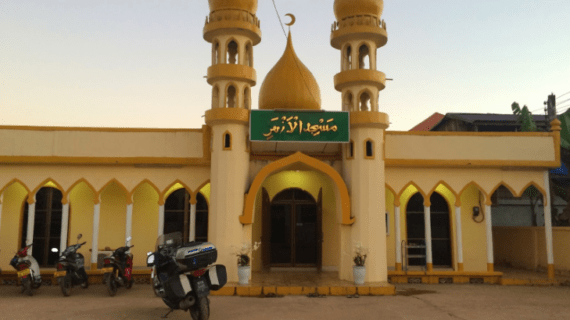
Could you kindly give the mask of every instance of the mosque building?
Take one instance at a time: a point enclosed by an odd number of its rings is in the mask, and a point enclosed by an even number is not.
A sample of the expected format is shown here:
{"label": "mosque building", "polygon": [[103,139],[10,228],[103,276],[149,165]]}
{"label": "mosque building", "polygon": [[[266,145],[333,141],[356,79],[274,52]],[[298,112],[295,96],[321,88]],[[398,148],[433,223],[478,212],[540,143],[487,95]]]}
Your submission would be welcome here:
{"label": "mosque building", "polygon": [[[52,268],[59,254],[80,232],[87,243],[81,250],[93,272],[97,270],[97,255],[107,247],[120,247],[130,236],[135,267],[145,267],[146,252],[153,251],[157,235],[181,230],[187,240],[210,241],[218,247],[218,262],[227,266],[229,281],[238,281],[235,247],[261,241],[261,249],[253,253],[252,271],[283,267],[338,272],[339,279],[353,280],[354,246],[359,244],[367,249],[366,282],[406,281],[415,271],[427,276],[453,278],[455,282],[469,282],[470,276],[493,282],[501,276],[494,268],[493,243],[491,195],[502,185],[519,197],[531,184],[549,199],[548,169],[560,167],[560,122],[553,120],[551,132],[389,132],[389,117],[384,111],[378,93],[385,89],[386,75],[378,69],[377,51],[388,43],[386,22],[382,20],[383,0],[335,0],[330,42],[339,58],[339,69],[334,78],[335,89],[341,93],[338,111],[322,111],[319,84],[294,51],[294,35],[289,34],[284,53],[262,82],[257,109],[251,105],[251,88],[257,84],[254,49],[262,40],[256,0],[209,0],[210,11],[203,30],[203,38],[212,45],[212,56],[206,80],[212,86],[212,106],[205,114],[205,125],[195,129],[152,129],[0,126],[0,268],[8,271],[10,256],[24,244],[33,242],[32,253],[43,268]],[[549,203],[545,202],[546,242],[549,277],[554,277]]]}

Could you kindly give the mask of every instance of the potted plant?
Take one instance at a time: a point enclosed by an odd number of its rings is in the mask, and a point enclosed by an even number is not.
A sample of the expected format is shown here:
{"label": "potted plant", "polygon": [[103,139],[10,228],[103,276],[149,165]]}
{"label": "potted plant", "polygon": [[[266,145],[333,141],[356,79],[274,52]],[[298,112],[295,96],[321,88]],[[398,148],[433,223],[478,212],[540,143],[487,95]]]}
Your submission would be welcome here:
{"label": "potted plant", "polygon": [[354,281],[356,285],[360,285],[364,284],[365,277],[366,273],[365,263],[368,252],[369,251],[358,242],[355,247],[355,255],[353,260],[355,264],[353,267],[353,273]]}
{"label": "potted plant", "polygon": [[239,284],[243,285],[248,284],[251,272],[251,268],[250,263],[251,259],[249,255],[254,251],[258,249],[261,243],[262,242],[256,242],[252,245],[251,243],[243,243],[241,247],[233,253],[237,256]]}

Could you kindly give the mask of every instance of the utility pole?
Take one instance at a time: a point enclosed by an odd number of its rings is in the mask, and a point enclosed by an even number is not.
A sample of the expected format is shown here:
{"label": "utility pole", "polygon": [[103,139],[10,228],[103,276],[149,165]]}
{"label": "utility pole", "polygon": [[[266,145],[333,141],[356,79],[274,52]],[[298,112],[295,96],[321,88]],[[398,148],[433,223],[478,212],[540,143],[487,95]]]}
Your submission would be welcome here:
{"label": "utility pole", "polygon": [[547,101],[544,102],[545,108],[546,123],[547,127],[547,131],[550,131],[550,122],[554,120],[556,117],[556,97],[552,92],[552,94],[548,96]]}

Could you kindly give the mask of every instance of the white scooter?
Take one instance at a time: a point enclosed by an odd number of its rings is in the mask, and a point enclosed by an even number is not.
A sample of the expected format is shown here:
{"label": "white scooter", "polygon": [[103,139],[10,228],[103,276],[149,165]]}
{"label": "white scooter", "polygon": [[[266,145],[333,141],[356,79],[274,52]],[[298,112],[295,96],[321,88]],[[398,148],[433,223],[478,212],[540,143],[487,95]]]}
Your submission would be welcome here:
{"label": "white scooter", "polygon": [[30,296],[33,295],[32,289],[36,289],[40,287],[42,282],[39,265],[33,256],[28,255],[28,249],[34,244],[29,244],[18,251],[15,255],[10,262],[10,265],[17,270],[17,275],[23,287],[22,292]]}

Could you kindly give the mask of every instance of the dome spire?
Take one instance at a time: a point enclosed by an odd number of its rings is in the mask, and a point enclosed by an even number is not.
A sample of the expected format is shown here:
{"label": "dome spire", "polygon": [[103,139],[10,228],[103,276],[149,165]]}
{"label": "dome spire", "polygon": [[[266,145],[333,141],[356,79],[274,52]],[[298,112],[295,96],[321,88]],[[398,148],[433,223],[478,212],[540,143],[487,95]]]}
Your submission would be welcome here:
{"label": "dome spire", "polygon": [[[294,50],[291,32],[289,31],[285,52],[281,58],[267,75],[261,87],[259,97],[259,109],[286,109],[297,110],[301,109],[310,110],[321,110],[320,89],[313,75],[297,56]],[[295,21],[295,17],[291,15],[292,21],[286,25],[291,26]]]}

